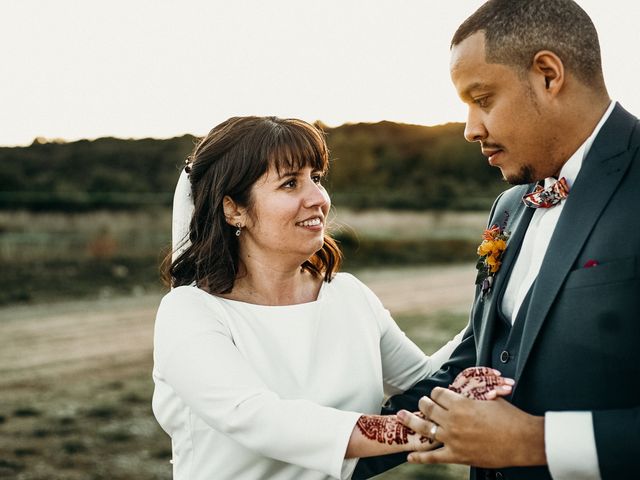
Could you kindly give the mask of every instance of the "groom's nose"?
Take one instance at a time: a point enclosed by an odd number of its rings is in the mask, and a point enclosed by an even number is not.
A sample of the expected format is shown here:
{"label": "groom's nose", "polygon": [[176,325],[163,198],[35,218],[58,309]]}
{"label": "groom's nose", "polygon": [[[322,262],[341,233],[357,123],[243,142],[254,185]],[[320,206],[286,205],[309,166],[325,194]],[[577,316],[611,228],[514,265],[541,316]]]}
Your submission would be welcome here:
{"label": "groom's nose", "polygon": [[464,132],[464,136],[467,141],[472,142],[479,142],[487,138],[487,131],[483,122],[478,114],[474,112],[471,108],[468,113]]}

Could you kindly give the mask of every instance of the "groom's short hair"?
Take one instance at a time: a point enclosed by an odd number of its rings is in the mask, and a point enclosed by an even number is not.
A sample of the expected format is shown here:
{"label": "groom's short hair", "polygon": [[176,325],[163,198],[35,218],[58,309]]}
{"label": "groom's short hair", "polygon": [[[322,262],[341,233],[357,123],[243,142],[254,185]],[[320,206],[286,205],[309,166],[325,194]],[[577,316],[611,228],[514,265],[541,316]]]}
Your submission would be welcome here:
{"label": "groom's short hair", "polygon": [[597,90],[604,87],[598,36],[594,25],[587,13],[572,0],[489,0],[461,24],[452,39],[451,47],[455,46],[476,32],[483,31],[485,36],[485,54],[487,63],[496,63],[512,66],[524,72],[529,70],[536,53],[542,50],[552,51],[560,57],[567,69],[583,83]]}

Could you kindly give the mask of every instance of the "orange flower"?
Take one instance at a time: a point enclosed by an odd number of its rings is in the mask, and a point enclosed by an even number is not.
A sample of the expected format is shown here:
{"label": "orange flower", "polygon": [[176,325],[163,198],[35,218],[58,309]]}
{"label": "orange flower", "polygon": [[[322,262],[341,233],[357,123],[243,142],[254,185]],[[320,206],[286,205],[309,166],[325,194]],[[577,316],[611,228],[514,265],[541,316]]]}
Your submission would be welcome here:
{"label": "orange flower", "polygon": [[483,239],[487,241],[493,240],[498,237],[501,233],[501,229],[497,226],[493,226],[492,228],[488,229],[486,229],[483,233]]}
{"label": "orange flower", "polygon": [[492,244],[492,255],[496,256],[497,257],[501,255],[502,253],[506,248],[506,244],[505,240],[501,239],[496,239]]}
{"label": "orange flower", "polygon": [[486,240],[482,242],[478,248],[477,253],[480,256],[485,256],[491,253],[494,249],[494,244],[491,240]]}
{"label": "orange flower", "polygon": [[[491,290],[492,279],[501,267],[501,263],[502,256],[507,247],[507,243],[510,233],[504,231],[504,227],[494,225],[490,228],[484,230],[482,238],[484,239],[477,249],[477,253],[480,257],[476,265],[478,272],[476,279],[476,285],[480,285],[483,297]],[[505,212],[505,227],[508,216],[508,212]]]}

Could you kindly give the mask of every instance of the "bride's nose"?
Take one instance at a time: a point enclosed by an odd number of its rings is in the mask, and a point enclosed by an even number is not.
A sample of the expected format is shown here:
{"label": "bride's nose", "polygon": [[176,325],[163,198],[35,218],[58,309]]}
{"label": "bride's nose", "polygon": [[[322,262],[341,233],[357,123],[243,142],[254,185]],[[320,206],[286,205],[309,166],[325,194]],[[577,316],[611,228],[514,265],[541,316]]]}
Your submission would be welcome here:
{"label": "bride's nose", "polygon": [[303,203],[306,208],[315,207],[323,207],[328,204],[330,200],[328,195],[325,189],[321,185],[314,182],[310,180],[306,186],[305,186]]}

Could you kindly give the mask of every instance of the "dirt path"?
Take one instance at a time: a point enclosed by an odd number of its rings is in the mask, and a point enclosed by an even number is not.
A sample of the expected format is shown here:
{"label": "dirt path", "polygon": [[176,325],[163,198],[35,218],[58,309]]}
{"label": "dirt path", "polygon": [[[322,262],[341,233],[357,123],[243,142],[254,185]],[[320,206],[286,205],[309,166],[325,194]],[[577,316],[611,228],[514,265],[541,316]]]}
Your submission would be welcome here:
{"label": "dirt path", "polygon": [[457,313],[469,311],[474,292],[475,269],[467,265],[455,265],[453,266],[405,268],[399,269],[374,270],[359,272],[358,277],[372,289],[380,298],[385,306],[393,313],[431,313],[445,310]]}
{"label": "dirt path", "polygon": [[[170,480],[170,441],[151,414],[150,403],[153,387],[151,379],[153,323],[161,292],[133,298],[120,298],[4,308],[0,309],[0,477],[18,480],[80,480],[106,478],[117,480]],[[469,267],[451,266],[440,268],[383,269],[359,272],[358,276],[372,288],[393,313],[431,313],[441,311],[466,311],[471,301],[474,272]],[[426,348],[434,348],[449,339],[450,329],[443,330],[441,338],[434,338],[440,330],[419,325],[411,330],[413,338]],[[454,470],[437,478],[463,478],[465,470]],[[415,478],[411,473],[402,474],[402,468],[392,473],[393,478]]]}
{"label": "dirt path", "polygon": [[[70,302],[48,305],[11,307],[0,309],[0,388],[56,383],[81,373],[108,377],[110,372],[117,371],[119,376],[129,368],[134,369],[142,362],[149,363],[151,355],[153,322],[160,294],[149,294],[141,297],[88,301]],[[474,270],[468,266],[446,266],[361,271],[358,276],[374,290],[393,313],[449,311],[459,312],[468,310],[473,294]]]}

